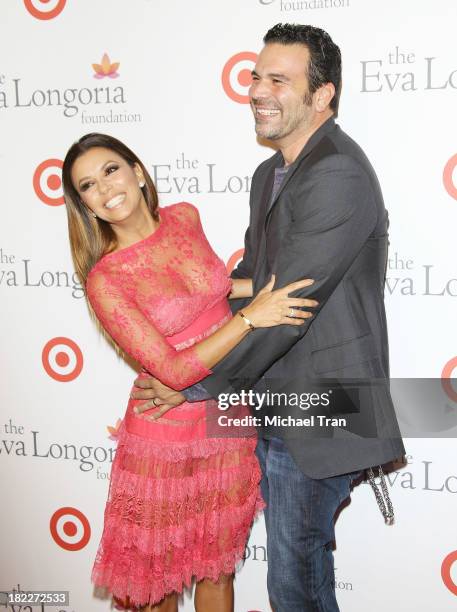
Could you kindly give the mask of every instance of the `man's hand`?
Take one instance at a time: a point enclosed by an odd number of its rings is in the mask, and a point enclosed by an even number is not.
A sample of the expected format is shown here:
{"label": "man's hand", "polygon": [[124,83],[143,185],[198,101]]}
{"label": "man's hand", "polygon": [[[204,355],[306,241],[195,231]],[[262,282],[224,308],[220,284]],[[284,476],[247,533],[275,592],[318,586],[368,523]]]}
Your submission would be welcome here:
{"label": "man's hand", "polygon": [[157,379],[151,376],[147,378],[138,378],[133,382],[137,389],[131,392],[131,398],[138,400],[147,400],[134,408],[134,412],[139,415],[148,410],[158,408],[152,415],[144,415],[143,418],[153,421],[161,417],[170,409],[179,405],[186,400],[183,394],[172,389],[163,384]]}

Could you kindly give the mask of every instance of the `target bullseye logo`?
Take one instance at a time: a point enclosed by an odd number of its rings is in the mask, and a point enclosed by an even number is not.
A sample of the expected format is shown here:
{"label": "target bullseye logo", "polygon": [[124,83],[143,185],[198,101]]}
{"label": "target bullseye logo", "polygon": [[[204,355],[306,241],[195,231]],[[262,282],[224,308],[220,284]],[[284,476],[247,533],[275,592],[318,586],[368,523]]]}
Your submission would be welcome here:
{"label": "target bullseye logo", "polygon": [[[452,570],[455,563],[457,568],[457,550],[447,555],[443,561],[441,568],[441,574],[443,582],[450,592],[457,596],[457,582],[453,579]],[[457,576],[457,573],[454,573],[454,576]]]}
{"label": "target bullseye logo", "polygon": [[37,19],[42,20],[49,20],[54,18],[60,14],[64,8],[67,0],[24,0],[25,7],[30,14]]}
{"label": "target bullseye logo", "polygon": [[252,81],[251,73],[257,60],[257,54],[253,52],[245,51],[236,54],[227,61],[222,72],[222,85],[225,92],[230,99],[243,105],[249,103],[248,90]]}
{"label": "target bullseye logo", "polygon": [[227,262],[226,267],[228,274],[230,275],[233,270],[242,258],[244,253],[244,248],[242,248],[233,253],[233,254],[229,259]]}
{"label": "target bullseye logo", "polygon": [[49,20],[54,18],[60,14],[64,8],[67,0],[24,0],[25,7],[32,16],[40,20]]}
{"label": "target bullseye logo", "polygon": [[50,528],[51,536],[58,545],[64,549],[70,551],[78,551],[85,547],[89,542],[91,535],[91,530],[89,522],[85,515],[77,509],[72,507],[62,507],[53,514],[50,520]]}
{"label": "target bullseye logo", "polygon": [[449,159],[445,166],[443,173],[443,180],[444,186],[448,194],[453,198],[457,200],[457,187],[456,183],[453,178],[455,169],[457,168],[457,154]]}
{"label": "target bullseye logo", "polygon": [[35,193],[43,203],[52,206],[59,206],[65,203],[62,190],[61,172],[63,163],[60,159],[47,159],[38,165],[34,173],[33,180],[33,185]]}
{"label": "target bullseye logo", "polygon": [[453,402],[457,402],[457,388],[454,388],[452,384],[452,375],[453,371],[457,368],[457,356],[449,360],[445,365],[442,371],[441,378],[441,382],[443,389],[447,395]]}
{"label": "target bullseye logo", "polygon": [[83,355],[77,344],[71,339],[64,337],[56,337],[47,342],[42,351],[42,364],[47,374],[52,378],[60,382],[68,382],[73,380],[78,377],[82,370],[83,366]]}

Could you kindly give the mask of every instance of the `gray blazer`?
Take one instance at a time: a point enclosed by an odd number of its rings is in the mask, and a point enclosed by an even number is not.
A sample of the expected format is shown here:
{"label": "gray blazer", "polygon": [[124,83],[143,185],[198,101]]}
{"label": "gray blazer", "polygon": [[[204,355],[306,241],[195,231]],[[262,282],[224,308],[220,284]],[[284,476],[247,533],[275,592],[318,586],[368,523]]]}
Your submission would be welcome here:
{"label": "gray blazer", "polygon": [[314,478],[322,478],[379,465],[401,457],[404,451],[389,391],[388,384],[374,384],[374,379],[387,381],[389,374],[387,329],[383,298],[388,242],[388,218],[376,174],[361,148],[329,118],[312,136],[288,172],[275,198],[271,198],[275,168],[283,166],[284,160],[279,151],[257,168],[253,176],[250,200],[250,222],[245,238],[245,254],[232,276],[236,278],[253,278],[254,295],[266,284],[272,273],[276,274],[276,288],[303,278],[315,278],[315,284],[297,292],[295,296],[316,298],[319,302],[314,316],[301,326],[284,325],[266,329],[256,329],[213,369],[214,374],[201,382],[214,398],[220,393],[238,391],[243,388],[268,389],[272,392],[286,388],[300,393],[308,390],[310,380],[324,381],[328,379],[365,381],[358,395],[363,423],[374,423],[376,432],[366,436],[343,427],[309,428],[292,437],[283,435],[281,429],[269,428],[265,435],[283,437],[290,453],[304,473]]}

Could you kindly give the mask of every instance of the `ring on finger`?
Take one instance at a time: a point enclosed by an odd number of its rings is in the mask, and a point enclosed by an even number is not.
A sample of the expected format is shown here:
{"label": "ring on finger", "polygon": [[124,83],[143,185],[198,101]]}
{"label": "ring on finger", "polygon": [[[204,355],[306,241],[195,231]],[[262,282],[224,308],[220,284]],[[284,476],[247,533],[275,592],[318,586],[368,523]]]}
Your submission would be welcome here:
{"label": "ring on finger", "polygon": [[295,312],[293,308],[290,308],[289,313],[288,317],[293,318],[295,317]]}
{"label": "ring on finger", "polygon": [[153,398],[152,400],[152,404],[153,403],[155,407],[157,407],[156,400],[156,398]]}

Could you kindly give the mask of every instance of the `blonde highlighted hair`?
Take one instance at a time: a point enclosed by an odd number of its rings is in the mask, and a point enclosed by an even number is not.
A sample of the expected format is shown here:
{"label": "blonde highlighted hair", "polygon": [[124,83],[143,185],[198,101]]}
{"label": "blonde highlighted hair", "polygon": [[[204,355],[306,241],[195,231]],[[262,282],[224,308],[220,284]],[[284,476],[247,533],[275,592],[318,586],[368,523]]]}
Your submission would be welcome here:
{"label": "blonde highlighted hair", "polygon": [[132,168],[137,164],[144,176],[145,184],[141,189],[148,208],[154,221],[159,221],[158,208],[158,196],[152,180],[143,163],[125,144],[112,136],[98,133],[89,133],[82,137],[71,146],[66,155],[63,163],[62,176],[63,187],[68,219],[68,226],[71,252],[76,273],[84,287],[90,270],[99,260],[102,256],[114,250],[117,246],[117,239],[109,223],[101,219],[93,217],[90,211],[82,201],[78,192],[72,182],[71,173],[74,162],[82,155],[94,147],[105,148],[115,152],[127,162]]}

